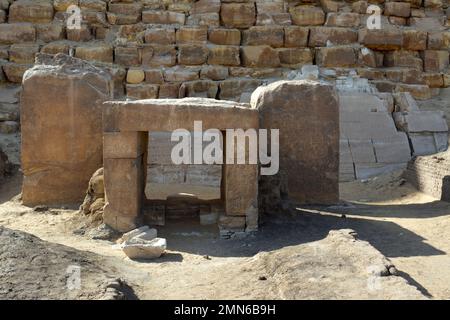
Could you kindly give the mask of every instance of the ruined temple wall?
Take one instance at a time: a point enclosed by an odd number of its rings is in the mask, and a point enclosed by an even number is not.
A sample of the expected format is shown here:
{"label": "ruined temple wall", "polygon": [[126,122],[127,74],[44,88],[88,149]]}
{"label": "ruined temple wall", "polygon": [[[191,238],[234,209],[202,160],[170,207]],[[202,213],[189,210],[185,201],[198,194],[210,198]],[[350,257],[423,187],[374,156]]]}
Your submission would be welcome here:
{"label": "ruined temple wall", "polygon": [[[431,97],[438,87],[450,86],[450,75],[448,70],[450,41],[448,0],[362,1],[302,0],[129,0],[117,1],[95,0],[0,0],[0,80],[20,83],[24,72],[32,65],[36,52],[55,53],[68,53],[80,58],[113,65],[116,84],[116,97],[124,94],[134,98],[152,98],[198,96],[248,102],[250,94],[257,86],[269,79],[294,79],[301,65],[316,64],[321,67],[322,74],[332,78],[347,74],[349,69],[355,69],[358,74],[373,81],[380,91],[411,91],[414,97],[423,99]],[[367,7],[375,3],[383,10],[381,30],[368,31],[366,27]],[[71,4],[80,6],[83,19],[80,30],[68,30],[66,8]]]}

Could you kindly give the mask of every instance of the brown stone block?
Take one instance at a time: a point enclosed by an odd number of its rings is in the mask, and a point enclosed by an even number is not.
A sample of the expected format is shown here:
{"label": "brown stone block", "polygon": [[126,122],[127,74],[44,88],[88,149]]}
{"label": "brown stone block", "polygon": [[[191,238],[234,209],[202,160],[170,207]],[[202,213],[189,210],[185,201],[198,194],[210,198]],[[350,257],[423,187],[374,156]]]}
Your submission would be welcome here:
{"label": "brown stone block", "polygon": [[359,27],[360,23],[361,23],[360,19],[360,15],[357,13],[346,12],[343,12],[339,13],[330,13],[327,15],[327,19],[325,24],[326,26],[335,27]]}
{"label": "brown stone block", "polygon": [[215,44],[222,45],[240,45],[241,39],[241,32],[237,29],[213,29],[209,31],[209,41]]}
{"label": "brown stone block", "polygon": [[425,31],[417,30],[411,29],[413,30],[404,30],[403,32],[403,36],[404,40],[403,47],[408,50],[414,50],[418,51],[421,50],[425,50],[427,47],[427,32]]}
{"label": "brown stone block", "polygon": [[66,43],[61,43],[55,42],[57,43],[50,43],[42,47],[41,52],[43,53],[55,55],[59,53],[68,54],[69,54],[69,50],[70,48],[68,44]]}
{"label": "brown stone block", "polygon": [[0,24],[0,44],[10,44],[24,42],[34,42],[36,38],[36,31],[32,24]]}
{"label": "brown stone block", "polygon": [[273,26],[256,26],[242,32],[243,35],[242,44],[251,46],[256,45],[268,45],[276,48],[278,47],[282,47],[284,43],[284,31],[283,27]]}
{"label": "brown stone block", "polygon": [[18,0],[11,4],[9,8],[9,12],[8,21],[11,23],[20,22],[43,23],[48,23],[52,21],[54,12],[52,1],[48,0]]}
{"label": "brown stone block", "polygon": [[174,98],[175,99],[179,97],[179,92],[180,84],[163,83],[165,84],[160,85],[159,94],[159,98],[162,99]]}
{"label": "brown stone block", "polygon": [[65,38],[65,34],[63,24],[61,23],[53,23],[49,24],[36,24],[35,26],[37,35],[37,39],[47,43],[50,42],[61,40]]}
{"label": "brown stone block", "polygon": [[145,66],[157,67],[164,66],[170,67],[176,65],[176,55],[177,53],[175,47],[170,45],[150,45],[148,46],[144,46],[142,50],[142,64]]}
{"label": "brown stone block", "polygon": [[139,48],[135,47],[115,47],[114,54],[114,62],[117,64],[122,65],[126,67],[135,66],[137,66],[141,64],[141,56]]}
{"label": "brown stone block", "polygon": [[243,46],[241,50],[242,64],[247,67],[276,67],[280,66],[280,60],[277,51],[269,46]]}
{"label": "brown stone block", "polygon": [[246,216],[248,212],[254,211],[258,206],[258,165],[246,164],[223,164],[222,187],[222,197],[224,201],[226,214],[228,216]]}
{"label": "brown stone block", "polygon": [[158,94],[159,86],[154,84],[127,84],[126,87],[126,93],[129,98],[140,99],[154,99],[158,98]]}
{"label": "brown stone block", "polygon": [[304,47],[308,46],[308,42],[309,28],[305,27],[291,26],[287,27],[285,27],[285,46],[288,47]]}
{"label": "brown stone block", "polygon": [[361,29],[359,32],[359,42],[365,45],[366,47],[377,50],[395,50],[400,49],[403,45],[403,34],[401,30],[395,29],[385,29],[377,30]]}
{"label": "brown stone block", "polygon": [[208,34],[208,30],[206,26],[196,26],[192,27],[182,27],[176,31],[176,40],[177,44],[202,44],[207,42]]}
{"label": "brown stone block", "polygon": [[180,97],[191,97],[212,98],[216,98],[218,90],[218,84],[215,82],[207,80],[199,80],[193,81],[183,83],[180,88],[180,94],[179,92]]}
{"label": "brown stone block", "polygon": [[[111,77],[103,71],[79,60],[62,55],[57,55],[54,59],[46,62],[54,64],[53,68],[39,64],[27,72],[24,78],[21,100],[22,168],[25,176],[22,191],[24,205],[75,203],[83,199],[88,182],[93,173],[102,166],[102,109],[101,102],[111,98]],[[73,68],[78,69],[77,73],[72,72]]]}
{"label": "brown stone block", "polygon": [[411,4],[406,2],[387,2],[385,5],[384,11],[384,15],[389,16],[394,16],[407,18],[410,16],[411,12]]}
{"label": "brown stone block", "polygon": [[144,38],[146,43],[153,44],[175,44],[175,29],[173,28],[150,28],[145,31],[145,33]]}
{"label": "brown stone block", "polygon": [[144,172],[143,157],[142,156],[132,159],[104,159],[104,172],[105,194],[108,209],[105,208],[104,218],[104,222],[119,231],[123,231],[123,227],[119,221],[123,218],[127,221],[132,221],[139,218],[141,212],[144,193]]}
{"label": "brown stone block", "polygon": [[32,65],[28,64],[7,63],[3,65],[3,71],[5,74],[8,81],[14,83],[22,83],[23,76],[26,71],[32,67]]}
{"label": "brown stone block", "polygon": [[39,45],[33,44],[15,44],[10,47],[9,52],[9,60],[12,62],[22,64],[33,64],[35,59],[35,55],[39,52]]}
{"label": "brown stone block", "polygon": [[439,72],[445,70],[449,65],[449,52],[446,50],[426,50],[423,52],[424,70],[427,72]]}
{"label": "brown stone block", "polygon": [[357,56],[354,48],[350,47],[325,47],[319,48],[316,52],[316,61],[318,65],[325,67],[350,67],[356,65],[357,61]]}
{"label": "brown stone block", "polygon": [[254,79],[228,79],[220,83],[220,90],[219,99],[224,100],[240,101],[242,93],[247,92],[252,92],[261,85],[261,81]]}
{"label": "brown stone block", "polygon": [[104,44],[98,45],[80,46],[76,48],[75,55],[76,57],[84,60],[111,63],[113,62],[113,50],[111,46]]}
{"label": "brown stone block", "polygon": [[240,66],[240,51],[238,46],[215,46],[209,48],[208,64],[214,65],[235,66]]}
{"label": "brown stone block", "polygon": [[305,5],[300,5],[302,6],[291,7],[289,10],[292,20],[293,24],[297,25],[306,26],[323,25],[325,22],[325,14],[322,8],[313,6]]}
{"label": "brown stone block", "polygon": [[354,30],[347,28],[341,28],[319,27],[310,28],[309,45],[311,47],[323,47],[327,46],[328,41],[335,45],[345,45],[358,42],[358,33]]}
{"label": "brown stone block", "polygon": [[256,20],[256,9],[254,3],[222,3],[220,14],[221,20],[224,26],[230,28],[248,28],[254,25]]}
{"label": "brown stone block", "polygon": [[278,49],[280,61],[282,66],[285,65],[292,67],[297,67],[301,65],[308,64],[313,64],[313,54],[309,48],[281,48],[283,49]]}
{"label": "brown stone block", "polygon": [[[339,107],[337,94],[332,86],[313,81],[301,80],[303,81],[279,81],[257,89],[252,97],[252,107],[258,109],[261,119],[260,127],[264,129],[279,129],[280,169],[279,173],[290,199],[303,203],[335,203],[339,198]],[[262,189],[259,195],[263,195]]]}
{"label": "brown stone block", "polygon": [[169,11],[148,10],[142,12],[142,22],[148,24],[177,24],[184,25],[186,18],[184,13]]}
{"label": "brown stone block", "polygon": [[130,158],[136,158],[144,154],[144,153],[147,148],[147,133],[143,132],[104,132],[103,137],[103,156],[105,159]]}
{"label": "brown stone block", "polygon": [[178,64],[189,65],[200,65],[206,63],[208,57],[209,49],[204,45],[179,45],[178,60]]}

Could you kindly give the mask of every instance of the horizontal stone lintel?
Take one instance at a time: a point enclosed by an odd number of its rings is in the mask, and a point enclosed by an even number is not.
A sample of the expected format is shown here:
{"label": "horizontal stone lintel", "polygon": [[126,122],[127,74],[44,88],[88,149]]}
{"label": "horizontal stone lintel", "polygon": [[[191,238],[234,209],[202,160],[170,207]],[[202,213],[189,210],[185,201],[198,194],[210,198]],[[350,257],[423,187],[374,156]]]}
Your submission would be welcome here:
{"label": "horizontal stone lintel", "polygon": [[229,101],[221,101],[212,99],[196,98],[185,98],[183,99],[154,99],[130,101],[109,101],[104,103],[103,116],[103,120],[104,132],[133,131],[171,131],[183,128],[183,129],[192,130],[194,125],[194,121],[202,121],[202,129],[205,130],[212,128],[216,128],[221,130],[226,129],[240,128],[245,129],[252,128],[259,129],[259,117],[258,110],[251,108],[247,105]]}

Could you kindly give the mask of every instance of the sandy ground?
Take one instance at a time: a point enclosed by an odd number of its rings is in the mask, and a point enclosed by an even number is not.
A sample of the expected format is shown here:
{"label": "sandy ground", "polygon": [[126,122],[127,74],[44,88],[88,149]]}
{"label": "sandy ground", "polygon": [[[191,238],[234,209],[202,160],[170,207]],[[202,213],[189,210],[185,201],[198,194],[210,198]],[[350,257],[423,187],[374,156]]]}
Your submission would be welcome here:
{"label": "sandy ground", "polygon": [[[123,278],[133,289],[139,299],[277,299],[282,298],[305,299],[360,299],[419,299],[424,297],[450,299],[450,241],[447,235],[450,229],[450,204],[437,201],[416,191],[396,173],[364,182],[345,183],[341,185],[342,198],[348,201],[338,206],[323,208],[298,208],[289,214],[279,214],[265,217],[257,234],[244,239],[222,240],[218,238],[216,227],[202,227],[195,221],[182,221],[159,228],[159,235],[168,239],[168,251],[162,258],[152,261],[131,261],[112,242],[91,239],[73,233],[77,214],[75,210],[56,208],[42,211],[22,206],[19,202],[9,199],[20,192],[20,176],[16,175],[0,187],[0,226],[33,234],[45,241],[90,254],[88,260],[95,265],[101,265],[109,277]],[[395,265],[399,276],[372,277],[369,268],[384,269],[391,264]],[[357,241],[344,231],[333,230],[354,229],[362,241]],[[88,287],[93,287],[91,276],[84,280]]]}

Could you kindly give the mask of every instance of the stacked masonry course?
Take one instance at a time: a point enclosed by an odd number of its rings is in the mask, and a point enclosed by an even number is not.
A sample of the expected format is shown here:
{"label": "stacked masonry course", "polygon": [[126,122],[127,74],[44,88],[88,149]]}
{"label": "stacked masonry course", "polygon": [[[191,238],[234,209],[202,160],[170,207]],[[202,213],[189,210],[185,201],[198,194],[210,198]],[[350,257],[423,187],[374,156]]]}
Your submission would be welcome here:
{"label": "stacked masonry course", "polygon": [[[356,70],[359,75],[372,81],[381,92],[410,91],[415,98],[424,99],[431,97],[437,88],[450,86],[449,59],[450,36],[449,25],[450,10],[446,0],[360,1],[304,0],[134,0],[113,1],[97,0],[0,0],[0,80],[20,83],[24,72],[33,64],[36,53],[66,53],[87,60],[110,65],[114,75],[116,97],[124,95],[134,98],[167,98],[204,97],[247,102],[252,91],[268,79],[286,79],[292,71],[306,64],[317,64],[321,69],[321,73],[330,77],[346,75],[350,69]],[[382,9],[382,30],[367,30],[367,6],[374,3]],[[72,4],[78,5],[82,13],[82,25],[80,30],[70,30],[66,27],[67,9]]]}

